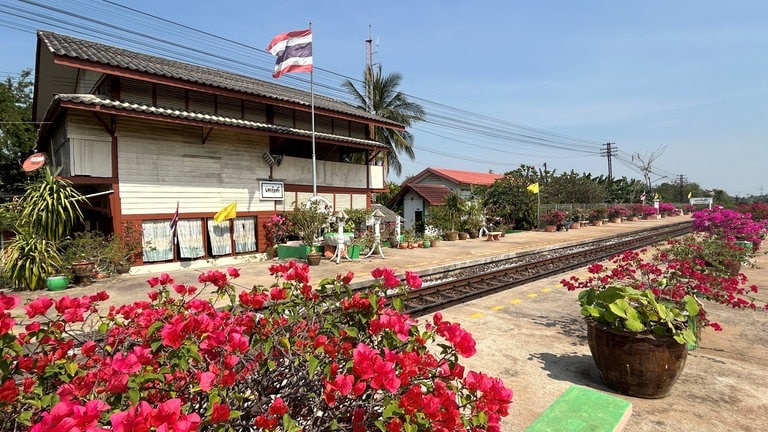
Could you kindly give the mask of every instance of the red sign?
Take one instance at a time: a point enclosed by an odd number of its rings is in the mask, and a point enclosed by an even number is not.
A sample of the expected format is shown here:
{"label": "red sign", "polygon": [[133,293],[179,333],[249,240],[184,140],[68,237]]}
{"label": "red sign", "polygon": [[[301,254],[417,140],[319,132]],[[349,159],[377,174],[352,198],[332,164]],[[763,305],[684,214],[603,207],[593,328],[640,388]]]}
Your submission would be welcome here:
{"label": "red sign", "polygon": [[27,158],[22,165],[23,170],[27,172],[33,171],[43,166],[46,162],[46,157],[44,153],[34,153]]}

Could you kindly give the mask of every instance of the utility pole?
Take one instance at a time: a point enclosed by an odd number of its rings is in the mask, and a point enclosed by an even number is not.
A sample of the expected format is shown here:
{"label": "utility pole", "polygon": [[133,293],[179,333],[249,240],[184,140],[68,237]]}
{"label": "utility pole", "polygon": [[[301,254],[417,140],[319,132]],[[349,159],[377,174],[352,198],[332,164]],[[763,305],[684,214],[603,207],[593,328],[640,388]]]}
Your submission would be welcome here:
{"label": "utility pole", "polygon": [[613,180],[612,169],[612,157],[617,156],[617,150],[614,143],[608,141],[605,145],[604,143],[605,149],[601,151],[601,157],[607,157],[608,165],[608,180],[611,181]]}
{"label": "utility pole", "polygon": [[687,183],[687,178],[683,175],[681,174],[677,176],[677,182],[679,187],[680,197],[680,203],[685,202],[684,189],[685,184]]}

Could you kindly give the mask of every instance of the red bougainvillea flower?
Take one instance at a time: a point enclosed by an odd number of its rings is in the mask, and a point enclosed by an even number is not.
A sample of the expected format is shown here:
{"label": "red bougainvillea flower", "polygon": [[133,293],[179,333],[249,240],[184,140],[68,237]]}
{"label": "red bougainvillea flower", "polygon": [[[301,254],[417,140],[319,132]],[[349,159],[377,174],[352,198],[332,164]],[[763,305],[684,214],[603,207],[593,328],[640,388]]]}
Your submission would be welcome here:
{"label": "red bougainvillea flower", "polygon": [[420,277],[419,277],[417,273],[409,271],[406,271],[405,274],[406,284],[407,282],[408,286],[414,289],[418,289],[422,287],[422,281]]}
{"label": "red bougainvillea flower", "polygon": [[223,422],[228,420],[230,416],[230,410],[228,405],[220,403],[213,403],[212,408],[211,423],[216,423]]}

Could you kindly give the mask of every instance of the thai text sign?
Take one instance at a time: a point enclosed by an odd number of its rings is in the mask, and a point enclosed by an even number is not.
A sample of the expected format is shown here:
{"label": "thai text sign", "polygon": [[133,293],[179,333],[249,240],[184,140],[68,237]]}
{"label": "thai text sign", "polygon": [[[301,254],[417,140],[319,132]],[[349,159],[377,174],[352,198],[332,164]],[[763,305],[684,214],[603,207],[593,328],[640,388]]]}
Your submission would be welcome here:
{"label": "thai text sign", "polygon": [[284,183],[282,182],[260,181],[260,198],[263,200],[284,200]]}

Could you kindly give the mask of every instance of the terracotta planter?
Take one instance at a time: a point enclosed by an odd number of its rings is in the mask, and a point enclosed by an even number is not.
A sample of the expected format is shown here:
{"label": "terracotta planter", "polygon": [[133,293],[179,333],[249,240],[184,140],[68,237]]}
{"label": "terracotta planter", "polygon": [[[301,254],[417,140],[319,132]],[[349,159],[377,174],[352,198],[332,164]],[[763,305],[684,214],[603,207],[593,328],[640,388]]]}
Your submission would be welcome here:
{"label": "terracotta planter", "polygon": [[610,219],[611,223],[621,223],[622,221],[623,220],[619,217],[615,218],[612,218]]}
{"label": "terracotta planter", "polygon": [[589,223],[593,226],[602,226],[603,222],[602,220],[594,220],[596,221],[592,221]]}
{"label": "terracotta planter", "polygon": [[557,230],[557,226],[555,225],[545,225],[544,227],[544,231],[547,232],[556,232]]}
{"label": "terracotta planter", "polygon": [[86,285],[91,283],[91,276],[95,268],[95,263],[91,262],[80,262],[71,264],[72,271],[76,277],[76,283],[82,285]]}
{"label": "terracotta planter", "polygon": [[454,231],[450,231],[450,232],[445,233],[445,237],[446,241],[456,241],[458,238],[458,232]]}
{"label": "terracotta planter", "polygon": [[609,387],[623,394],[644,398],[661,398],[667,396],[672,387],[683,371],[687,357],[687,347],[670,336],[656,336],[635,333],[609,328],[587,319],[587,333],[590,350],[596,365],[605,384]]}
{"label": "terracotta planter", "polygon": [[572,222],[569,229],[580,229],[581,227],[581,223],[579,222]]}
{"label": "terracotta planter", "polygon": [[318,253],[311,253],[306,255],[306,260],[308,264],[308,265],[313,266],[319,265],[321,261],[322,257],[322,255]]}
{"label": "terracotta planter", "polygon": [[408,244],[407,242],[403,242],[399,243],[399,248],[402,249],[407,249],[409,245]]}
{"label": "terracotta planter", "polygon": [[459,232],[458,235],[458,239],[461,240],[467,240],[468,236],[468,233],[464,232]]}

